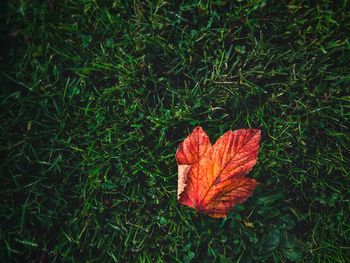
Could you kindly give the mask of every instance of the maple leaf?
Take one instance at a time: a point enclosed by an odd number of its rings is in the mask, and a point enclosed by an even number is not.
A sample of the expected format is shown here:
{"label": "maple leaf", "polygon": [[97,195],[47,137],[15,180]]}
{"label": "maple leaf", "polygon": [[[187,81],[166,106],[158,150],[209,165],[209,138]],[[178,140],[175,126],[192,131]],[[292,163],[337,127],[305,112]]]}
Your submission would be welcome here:
{"label": "maple leaf", "polygon": [[218,139],[214,145],[211,144],[208,136],[201,127],[196,127],[193,131],[179,146],[176,153],[176,158],[178,165],[178,201],[187,206],[194,208],[199,212],[203,212],[214,218],[226,217],[229,211],[238,203],[244,202],[251,194],[257,185],[257,181],[246,176],[256,163],[259,149],[260,135],[260,130],[256,129],[243,129],[227,132]]}

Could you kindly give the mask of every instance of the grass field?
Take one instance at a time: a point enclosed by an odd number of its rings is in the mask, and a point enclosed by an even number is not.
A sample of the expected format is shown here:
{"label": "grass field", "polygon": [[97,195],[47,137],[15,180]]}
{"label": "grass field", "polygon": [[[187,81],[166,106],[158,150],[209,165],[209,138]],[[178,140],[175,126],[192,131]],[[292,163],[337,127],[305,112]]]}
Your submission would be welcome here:
{"label": "grass field", "polygon": [[[145,1],[53,0],[47,1],[12,0],[1,3],[1,91],[0,134],[1,142],[0,225],[1,262],[305,262],[350,262],[350,24],[350,1],[272,1],[264,0],[242,1]],[[261,182],[253,194],[244,204],[236,206],[226,219],[214,219],[179,204],[176,197],[177,179],[177,166],[174,155],[178,144],[198,125],[202,126],[213,142],[226,131],[241,128],[258,128],[262,130],[262,144],[258,162],[249,176]]]}

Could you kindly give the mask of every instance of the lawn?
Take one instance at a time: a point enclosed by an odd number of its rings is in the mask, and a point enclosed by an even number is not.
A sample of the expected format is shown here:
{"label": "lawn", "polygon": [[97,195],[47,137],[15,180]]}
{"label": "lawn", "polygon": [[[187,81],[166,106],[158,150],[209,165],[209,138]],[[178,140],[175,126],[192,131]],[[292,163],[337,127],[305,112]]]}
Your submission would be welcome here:
{"label": "lawn", "polygon": [[[1,52],[0,171],[0,258],[5,262],[303,262],[350,262],[350,10],[348,1],[270,1],[266,0],[240,1],[190,1],[10,0],[2,3],[0,31]],[[177,202],[177,168],[175,153],[178,146],[196,126],[201,126],[209,135],[212,143],[226,131],[242,128],[257,128],[262,130],[261,145],[258,162],[249,175],[260,183],[253,194],[245,203],[237,205],[225,220],[211,218]]]}

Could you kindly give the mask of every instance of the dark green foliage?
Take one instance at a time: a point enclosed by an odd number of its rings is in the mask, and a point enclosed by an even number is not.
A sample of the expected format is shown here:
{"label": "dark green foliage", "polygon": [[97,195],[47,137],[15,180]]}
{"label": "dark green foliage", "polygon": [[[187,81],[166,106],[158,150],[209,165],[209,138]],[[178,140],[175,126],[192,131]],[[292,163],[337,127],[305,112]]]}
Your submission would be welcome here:
{"label": "dark green foliage", "polygon": [[[23,262],[111,261],[125,262],[350,262],[349,150],[350,16],[348,1],[237,1],[39,1],[15,0],[7,2],[2,9],[1,41],[4,45],[1,57],[1,151],[0,224],[1,260]],[[213,219],[178,204],[176,199],[177,169],[174,154],[178,145],[196,125],[201,125],[214,141],[225,131],[244,127],[260,128],[263,133],[259,161],[250,176],[258,180],[261,184],[246,203],[237,206],[227,219]]]}

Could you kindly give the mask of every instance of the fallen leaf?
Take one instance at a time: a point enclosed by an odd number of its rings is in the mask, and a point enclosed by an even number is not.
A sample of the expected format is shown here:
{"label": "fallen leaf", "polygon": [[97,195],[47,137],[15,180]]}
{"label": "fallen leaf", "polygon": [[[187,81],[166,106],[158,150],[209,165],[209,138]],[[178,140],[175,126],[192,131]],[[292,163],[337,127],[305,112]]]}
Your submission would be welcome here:
{"label": "fallen leaf", "polygon": [[218,139],[214,145],[211,144],[209,138],[201,127],[196,127],[192,133],[179,145],[176,154],[176,158],[178,165],[178,201],[183,204],[215,218],[226,217],[228,213],[236,204],[244,202],[252,193],[258,183],[257,181],[246,176],[256,163],[259,149],[260,135],[260,130],[256,129],[242,129],[234,131],[228,131]]}

